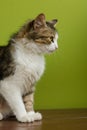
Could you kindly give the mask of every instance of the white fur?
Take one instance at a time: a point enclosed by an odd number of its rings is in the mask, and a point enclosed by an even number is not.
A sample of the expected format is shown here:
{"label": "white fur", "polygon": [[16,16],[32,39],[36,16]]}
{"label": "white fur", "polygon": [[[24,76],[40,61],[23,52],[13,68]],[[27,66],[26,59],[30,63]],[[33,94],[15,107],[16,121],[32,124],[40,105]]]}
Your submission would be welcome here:
{"label": "white fur", "polygon": [[4,119],[3,118],[3,116],[1,112],[0,114],[0,120]]}
{"label": "white fur", "polygon": [[[16,41],[15,48],[16,52],[15,50],[13,54],[12,54],[16,64],[16,68],[15,73],[14,75],[6,78],[0,82],[0,94],[6,99],[8,103],[11,108],[11,109],[16,116],[17,119],[22,122],[31,122],[35,120],[39,120],[43,118],[42,117],[40,113],[31,112],[29,113],[26,112],[24,104],[22,100],[22,96],[30,91],[33,91],[34,89],[34,85],[40,78],[44,71],[45,65],[43,54],[46,53],[48,53],[54,51],[58,48],[57,42],[57,38],[58,36],[56,33],[56,36],[54,40],[54,42],[49,45],[41,45],[32,41],[29,42],[28,40],[24,38],[19,40],[20,41]],[[4,118],[3,117],[1,113],[0,114],[0,119]],[[8,115],[9,111],[9,109],[7,113]]]}
{"label": "white fur", "polygon": [[27,113],[29,114],[28,115],[30,119],[30,123],[31,122],[35,120],[41,120],[42,119],[42,115],[38,112],[34,113],[36,112],[32,111]]}
{"label": "white fur", "polygon": [[58,45],[57,41],[58,37],[58,34],[56,34],[54,39],[52,43],[50,45],[46,45],[48,46],[46,47],[49,52],[52,52],[56,50],[57,48],[58,50]]}
{"label": "white fur", "polygon": [[50,44],[45,44],[47,45],[42,44],[38,44],[38,46],[40,53],[44,54],[53,52],[54,51],[58,48],[58,42],[57,44],[58,34],[56,32],[55,38],[54,38],[52,43]]}

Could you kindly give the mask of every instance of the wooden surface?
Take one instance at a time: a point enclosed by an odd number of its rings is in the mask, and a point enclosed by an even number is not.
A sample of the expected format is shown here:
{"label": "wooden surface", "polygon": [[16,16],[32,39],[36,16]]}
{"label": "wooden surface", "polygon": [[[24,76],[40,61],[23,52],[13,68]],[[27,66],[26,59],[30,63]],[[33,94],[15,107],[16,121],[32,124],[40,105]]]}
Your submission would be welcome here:
{"label": "wooden surface", "polygon": [[43,116],[43,120],[42,121],[38,121],[33,123],[19,123],[16,119],[11,117],[11,118],[3,120],[4,121],[0,121],[0,130],[87,130],[87,109],[75,109],[73,110],[43,110],[39,112],[41,112]]}

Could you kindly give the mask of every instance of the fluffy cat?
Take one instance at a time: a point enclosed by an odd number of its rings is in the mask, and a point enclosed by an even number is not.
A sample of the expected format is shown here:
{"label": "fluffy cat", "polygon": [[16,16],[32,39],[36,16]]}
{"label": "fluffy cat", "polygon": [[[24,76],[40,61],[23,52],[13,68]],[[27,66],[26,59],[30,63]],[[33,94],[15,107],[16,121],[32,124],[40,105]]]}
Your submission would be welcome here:
{"label": "fluffy cat", "polygon": [[26,22],[23,27],[21,27],[19,31],[11,37],[9,41],[7,46],[4,46],[0,47],[0,120],[4,119],[4,118],[13,114],[15,115],[18,121],[23,122],[32,122],[36,120],[41,120],[43,116],[39,113],[34,111],[33,104],[34,100],[33,99],[35,88],[35,83],[39,80],[43,73],[45,68],[45,65],[44,54],[50,53],[54,51],[58,48],[57,42],[58,36],[55,26],[57,22],[57,20],[55,19],[51,21],[47,21],[45,20],[45,16],[44,14],[40,14],[33,20]]}

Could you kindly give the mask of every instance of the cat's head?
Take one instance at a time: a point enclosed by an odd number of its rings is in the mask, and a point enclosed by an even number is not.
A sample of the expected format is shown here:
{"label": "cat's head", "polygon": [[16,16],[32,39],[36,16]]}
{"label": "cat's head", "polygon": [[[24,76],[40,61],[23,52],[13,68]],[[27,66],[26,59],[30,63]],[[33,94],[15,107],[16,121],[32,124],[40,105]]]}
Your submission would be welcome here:
{"label": "cat's head", "polygon": [[17,36],[18,39],[22,39],[23,41],[23,45],[24,43],[26,47],[33,50],[34,52],[36,51],[38,53],[49,53],[55,51],[58,47],[57,41],[58,37],[58,34],[55,28],[55,26],[57,22],[57,20],[55,19],[51,21],[46,21],[45,16],[44,14],[39,14],[34,20],[30,21],[27,22],[20,30]]}

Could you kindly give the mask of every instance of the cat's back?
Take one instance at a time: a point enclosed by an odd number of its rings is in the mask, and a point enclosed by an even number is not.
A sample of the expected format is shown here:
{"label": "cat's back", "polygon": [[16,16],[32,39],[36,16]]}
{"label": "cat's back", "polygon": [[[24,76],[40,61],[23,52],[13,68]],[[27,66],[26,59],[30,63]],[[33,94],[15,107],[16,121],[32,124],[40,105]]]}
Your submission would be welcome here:
{"label": "cat's back", "polygon": [[9,44],[5,46],[0,46],[0,62],[1,64],[4,60],[5,63],[5,61],[10,60],[11,56],[10,49],[11,44],[10,46]]}
{"label": "cat's back", "polygon": [[11,53],[11,45],[9,44],[6,46],[0,46],[0,80],[2,80],[13,73],[14,68],[13,61]]}
{"label": "cat's back", "polygon": [[4,53],[6,50],[7,46],[0,46],[0,61],[4,55],[5,57],[5,53]]}

